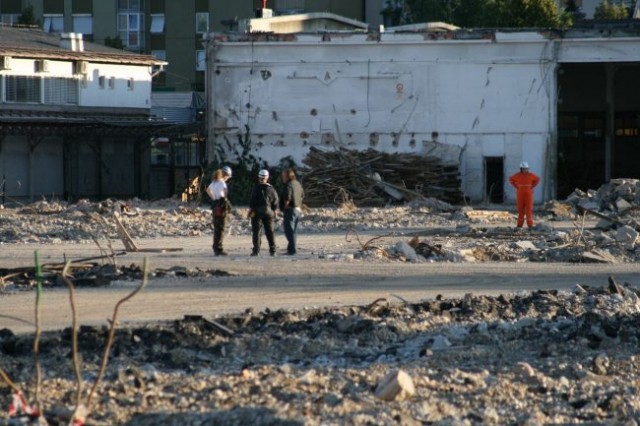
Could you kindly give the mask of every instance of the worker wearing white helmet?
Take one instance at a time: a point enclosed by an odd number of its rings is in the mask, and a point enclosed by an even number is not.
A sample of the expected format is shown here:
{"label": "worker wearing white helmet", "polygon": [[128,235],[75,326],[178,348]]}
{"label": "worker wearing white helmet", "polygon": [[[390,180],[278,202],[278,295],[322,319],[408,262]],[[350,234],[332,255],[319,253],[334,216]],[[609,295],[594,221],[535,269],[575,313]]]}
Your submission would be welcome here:
{"label": "worker wearing white helmet", "polygon": [[516,203],[518,211],[517,227],[520,228],[522,227],[526,218],[527,225],[529,228],[533,227],[533,189],[538,185],[540,178],[529,170],[528,162],[524,161],[520,163],[520,171],[509,178],[510,184],[516,188]]}
{"label": "worker wearing white helmet", "polygon": [[230,166],[225,166],[221,169],[219,169],[214,172],[213,180],[206,190],[206,191],[212,202],[213,244],[213,251],[215,256],[227,255],[223,248],[223,241],[225,232],[227,225],[227,219],[228,215],[231,210],[231,205],[228,198],[228,187],[226,183],[232,176],[232,172]]}
{"label": "worker wearing white helmet", "polygon": [[258,174],[258,183],[253,187],[249,203],[249,215],[251,219],[253,248],[251,254],[252,256],[256,256],[260,253],[261,247],[261,242],[263,227],[269,246],[269,252],[272,257],[276,252],[276,248],[274,230],[274,221],[279,202],[279,198],[275,189],[268,183],[269,177],[269,172],[265,169],[261,169]]}

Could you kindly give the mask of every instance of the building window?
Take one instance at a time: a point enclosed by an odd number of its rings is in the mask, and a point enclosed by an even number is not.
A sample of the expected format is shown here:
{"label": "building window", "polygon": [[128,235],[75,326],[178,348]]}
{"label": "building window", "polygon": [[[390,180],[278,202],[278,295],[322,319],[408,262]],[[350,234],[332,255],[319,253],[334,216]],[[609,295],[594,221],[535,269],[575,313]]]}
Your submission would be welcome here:
{"label": "building window", "polygon": [[64,28],[64,22],[62,14],[49,14],[43,16],[44,20],[43,29],[44,32],[55,33],[59,33],[63,32]]}
{"label": "building window", "polygon": [[78,105],[78,82],[76,79],[62,78],[44,78],[44,93],[45,97],[44,102],[45,104],[58,105],[69,104]]}
{"label": "building window", "polygon": [[127,49],[141,51],[144,47],[144,15],[143,0],[118,0],[118,27],[119,35]]}
{"label": "building window", "polygon": [[143,49],[143,35],[142,30],[144,27],[144,16],[140,13],[119,13],[118,18],[118,28],[119,34],[125,46],[129,49]]}
{"label": "building window", "polygon": [[116,81],[115,77],[110,77],[109,82],[109,88],[111,89],[115,89],[115,85]]}
{"label": "building window", "polygon": [[134,78],[129,78],[127,81],[127,86],[128,90],[133,90],[134,88]]}
{"label": "building window", "polygon": [[86,14],[73,14],[73,31],[76,33],[86,34],[90,35],[93,34],[93,19],[92,15]]}
{"label": "building window", "polygon": [[135,11],[141,11],[142,1],[143,0],[118,0],[118,9],[122,10]]}
{"label": "building window", "polygon": [[5,76],[6,88],[6,102],[25,103],[40,103],[41,95],[41,83],[42,79],[37,77],[15,76]]}
{"label": "building window", "polygon": [[200,163],[199,147],[199,143],[195,142],[187,141],[177,141],[173,143],[174,155],[174,164],[177,166],[198,166]]}
{"label": "building window", "polygon": [[4,25],[10,26],[18,24],[18,19],[19,21],[20,14],[1,14],[1,23]]}
{"label": "building window", "polygon": [[196,70],[199,71],[206,71],[206,58],[205,51],[203,50],[197,50],[196,53]]}
{"label": "building window", "polygon": [[170,143],[168,138],[160,137],[153,140],[151,144],[151,165],[169,165],[170,152],[171,148]]}
{"label": "building window", "polygon": [[98,81],[100,90],[105,88],[105,76],[99,76]]}
{"label": "building window", "polygon": [[154,34],[157,34],[164,33],[165,29],[165,15],[163,14],[152,14],[151,17],[151,23],[150,32]]}
{"label": "building window", "polygon": [[209,13],[207,12],[200,12],[196,13],[196,33],[201,34],[208,33],[209,29]]}
{"label": "building window", "polygon": [[151,55],[155,57],[156,59],[164,61],[166,60],[166,50],[152,50],[151,53]]}

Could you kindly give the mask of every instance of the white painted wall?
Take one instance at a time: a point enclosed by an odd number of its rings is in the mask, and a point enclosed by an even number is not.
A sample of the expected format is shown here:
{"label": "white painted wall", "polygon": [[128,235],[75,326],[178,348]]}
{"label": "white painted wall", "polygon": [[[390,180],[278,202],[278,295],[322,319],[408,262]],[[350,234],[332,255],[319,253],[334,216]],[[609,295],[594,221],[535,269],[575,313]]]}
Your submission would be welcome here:
{"label": "white painted wall", "polygon": [[[309,43],[224,44],[215,52],[220,74],[214,75],[216,126],[225,130],[213,132],[213,142],[220,143],[232,133],[249,128],[259,156],[270,164],[277,164],[280,158],[290,155],[300,164],[312,144],[330,149],[335,146],[362,149],[370,147],[389,152],[421,152],[424,140],[431,140],[431,132],[439,132],[439,142],[458,145],[463,148],[463,191],[475,200],[483,199],[484,165],[483,156],[503,156],[506,134],[527,135],[527,140],[546,140],[549,129],[548,113],[553,75],[544,59],[548,53],[547,45],[539,41],[536,33],[533,41],[500,44],[487,40],[425,42],[423,37],[386,35],[388,42],[375,43],[356,36],[319,46]],[[515,171],[523,156],[515,154],[504,163]],[[377,144],[371,145],[371,138],[377,138]]]}
{"label": "white painted wall", "polygon": [[[101,107],[105,106],[135,108],[150,108],[151,86],[151,73],[148,66],[139,66],[119,64],[102,64],[90,63],[86,79],[81,86],[80,101],[81,106],[90,106]],[[116,80],[112,88],[109,82],[112,77]],[[104,86],[100,87],[100,77],[104,77]],[[129,89],[128,82],[131,78],[133,82],[133,87]]]}
{"label": "white painted wall", "polygon": [[[148,66],[122,64],[88,63],[88,72],[85,76],[74,74],[74,61],[48,60],[48,72],[36,72],[35,60],[12,57],[11,62],[11,68],[7,70],[0,70],[0,76],[9,75],[54,77],[71,78],[78,80],[79,88],[79,106],[98,107],[150,108],[151,86],[151,74]],[[104,88],[100,87],[99,76],[105,76]],[[110,88],[109,81],[111,77],[115,77],[115,85]],[[130,90],[128,83],[129,79],[133,79],[133,86]]]}
{"label": "white painted wall", "polygon": [[423,152],[423,141],[429,141],[434,131],[439,133],[439,142],[462,147],[461,167],[464,193],[474,200],[482,200],[485,192],[484,156],[503,156],[505,167],[505,192],[507,200],[516,198],[507,178],[517,171],[521,161],[528,161],[532,170],[544,180],[534,193],[537,202],[550,198],[553,187],[556,128],[556,66],[563,62],[640,62],[640,37],[601,39],[597,37],[552,39],[535,32],[498,33],[491,39],[432,40],[422,34],[382,33],[380,41],[365,34],[332,35],[329,42],[316,35],[297,35],[297,40],[261,42],[217,41],[208,45],[209,129],[208,156],[214,158],[217,146],[225,146],[225,141],[233,142],[249,128],[256,156],[273,165],[287,155],[300,163],[312,145],[332,149],[340,146],[363,150],[370,147],[389,152]]}

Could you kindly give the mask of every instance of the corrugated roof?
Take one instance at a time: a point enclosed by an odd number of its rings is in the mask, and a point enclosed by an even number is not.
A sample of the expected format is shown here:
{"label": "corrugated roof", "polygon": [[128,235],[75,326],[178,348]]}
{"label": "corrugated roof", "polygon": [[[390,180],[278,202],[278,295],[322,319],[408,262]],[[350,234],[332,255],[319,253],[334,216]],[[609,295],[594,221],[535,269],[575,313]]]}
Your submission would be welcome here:
{"label": "corrugated roof", "polygon": [[111,113],[91,113],[83,112],[30,110],[0,109],[0,126],[5,123],[56,123],[56,122],[68,124],[87,124],[130,125],[151,125],[168,124],[162,118],[142,113],[135,114]]}
{"label": "corrugated roof", "polygon": [[193,92],[152,92],[151,96],[151,100],[152,106],[164,107],[191,108],[193,103]]}
{"label": "corrugated roof", "polygon": [[91,42],[83,41],[84,51],[73,51],[60,46],[60,35],[43,32],[41,29],[0,26],[0,55],[10,56],[18,58],[28,58],[70,60],[82,60],[105,63],[116,63],[136,65],[166,65],[167,61],[161,61],[150,55],[144,55],[112,48]]}

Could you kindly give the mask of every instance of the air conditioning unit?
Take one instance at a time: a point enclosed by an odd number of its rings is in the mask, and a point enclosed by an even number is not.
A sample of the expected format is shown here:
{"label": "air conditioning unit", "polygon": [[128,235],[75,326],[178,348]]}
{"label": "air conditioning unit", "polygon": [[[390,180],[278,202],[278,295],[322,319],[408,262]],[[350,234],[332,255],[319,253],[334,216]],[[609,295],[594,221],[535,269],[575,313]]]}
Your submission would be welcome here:
{"label": "air conditioning unit", "polygon": [[38,60],[34,63],[36,64],[36,72],[49,72],[49,60]]}
{"label": "air conditioning unit", "polygon": [[0,56],[0,70],[7,70],[11,69],[11,59],[13,59],[9,56]]}
{"label": "air conditioning unit", "polygon": [[75,61],[74,64],[74,73],[76,74],[80,74],[84,75],[88,73],[88,62],[86,61]]}

